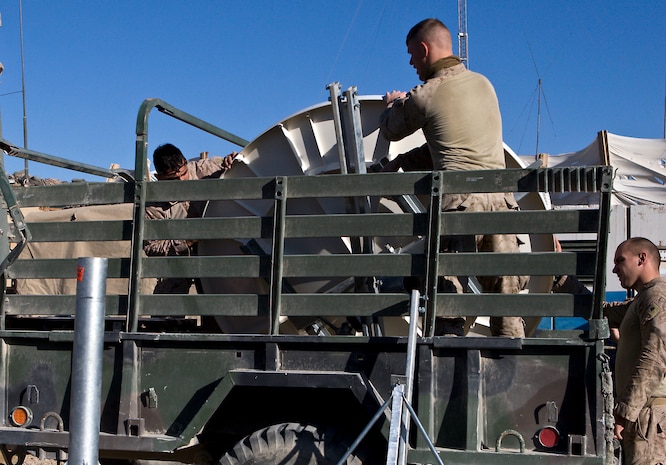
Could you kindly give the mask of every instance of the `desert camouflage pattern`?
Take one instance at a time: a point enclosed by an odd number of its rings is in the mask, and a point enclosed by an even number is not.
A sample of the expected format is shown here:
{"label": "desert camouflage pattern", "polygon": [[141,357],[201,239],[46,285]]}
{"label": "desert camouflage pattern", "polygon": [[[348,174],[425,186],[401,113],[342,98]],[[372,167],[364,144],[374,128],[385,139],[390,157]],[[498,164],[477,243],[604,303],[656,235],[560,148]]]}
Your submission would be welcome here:
{"label": "desert camouflage pattern", "polygon": [[[512,193],[481,193],[479,194],[454,194],[444,195],[442,201],[442,210],[450,212],[457,211],[498,211],[517,210],[518,206]],[[513,234],[502,234],[500,235],[477,235],[472,242],[472,238],[442,237],[441,252],[456,253],[467,251],[519,253],[519,241],[517,236]],[[484,293],[518,293],[527,285],[528,277],[522,276],[477,276],[478,280]],[[522,317],[490,317],[490,327],[492,336],[516,337],[520,338],[525,337],[525,326]],[[447,276],[442,279],[440,284],[441,292],[463,292],[463,287],[458,276]],[[460,335],[460,324],[462,319],[456,319],[452,323],[451,319],[436,324],[436,333]]]}
{"label": "desert camouflage pattern", "polygon": [[666,288],[666,278],[658,278],[649,282],[630,304],[605,307],[605,312],[612,328],[621,319],[620,330],[615,367],[616,375],[616,398],[615,415],[626,420],[622,443],[625,464],[649,464],[666,463]]}
{"label": "desert camouflage pattern", "polygon": [[[145,218],[151,220],[193,218],[202,217],[205,202],[175,201],[152,203],[146,205]],[[168,240],[159,240],[145,241],[143,249],[147,256],[183,256],[196,255],[196,244],[188,244],[186,240],[172,239]],[[222,166],[223,157],[212,157],[187,162],[191,180],[207,178],[220,177],[224,170]],[[158,294],[188,294],[193,287],[194,280],[190,278],[159,278],[153,293]]]}

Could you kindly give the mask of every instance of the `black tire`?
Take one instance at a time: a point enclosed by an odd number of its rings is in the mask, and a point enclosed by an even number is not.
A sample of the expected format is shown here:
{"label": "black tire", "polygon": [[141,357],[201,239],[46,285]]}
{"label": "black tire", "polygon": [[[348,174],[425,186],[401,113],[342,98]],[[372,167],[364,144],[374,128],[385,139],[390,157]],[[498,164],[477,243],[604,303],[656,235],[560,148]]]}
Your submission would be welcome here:
{"label": "black tire", "polygon": [[[219,460],[219,465],[335,465],[348,449],[354,440],[342,437],[333,430],[323,431],[313,426],[291,423],[275,425],[256,431],[242,440]],[[348,465],[366,465],[377,463],[361,457],[358,451],[354,451],[345,462]]]}

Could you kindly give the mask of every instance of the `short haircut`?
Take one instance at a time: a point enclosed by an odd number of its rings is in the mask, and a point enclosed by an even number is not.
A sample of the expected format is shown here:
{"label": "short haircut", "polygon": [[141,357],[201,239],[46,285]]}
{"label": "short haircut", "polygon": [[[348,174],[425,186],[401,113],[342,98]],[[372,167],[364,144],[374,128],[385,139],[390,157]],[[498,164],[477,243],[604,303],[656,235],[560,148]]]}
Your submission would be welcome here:
{"label": "short haircut", "polygon": [[648,259],[659,268],[661,259],[658,247],[651,241],[643,237],[634,237],[624,241],[620,246],[625,246],[633,253],[638,254],[643,251],[646,251]]}
{"label": "short haircut", "polygon": [[407,45],[412,40],[417,38],[422,40],[427,38],[432,40],[436,37],[436,33],[440,31],[445,31],[450,38],[450,32],[443,22],[435,18],[429,18],[419,22],[411,28],[407,35],[406,40]]}
{"label": "short haircut", "polygon": [[172,144],[168,143],[156,147],[153,156],[153,162],[157,173],[162,174],[177,171],[183,164],[187,163],[187,161],[180,150]]}

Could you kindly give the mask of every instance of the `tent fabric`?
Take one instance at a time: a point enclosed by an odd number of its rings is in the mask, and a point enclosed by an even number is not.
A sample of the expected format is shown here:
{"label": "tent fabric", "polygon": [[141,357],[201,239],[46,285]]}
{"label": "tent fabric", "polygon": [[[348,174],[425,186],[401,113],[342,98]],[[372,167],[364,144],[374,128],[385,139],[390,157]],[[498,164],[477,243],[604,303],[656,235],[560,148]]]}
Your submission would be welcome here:
{"label": "tent fabric", "polygon": [[[118,258],[130,256],[130,241],[73,241],[69,242],[29,242],[19,257],[20,260],[29,259],[42,259],[88,257]],[[24,209],[25,220],[29,227],[30,223],[53,222],[116,220],[132,220],[133,204],[120,204],[116,205],[102,205],[79,207],[56,210]],[[77,283],[75,278],[65,279],[16,279],[16,293],[21,294],[60,295],[76,295]],[[107,295],[122,295],[128,293],[128,280],[120,278],[108,278],[107,283]],[[141,282],[141,293],[151,293],[156,283],[156,278],[143,278]]]}
{"label": "tent fabric", "polygon": [[[580,151],[547,156],[547,167],[587,166],[592,165],[607,164],[613,167],[614,171],[613,190],[614,188],[613,203],[624,205],[666,205],[666,139],[645,139],[622,136],[602,131],[595,141]],[[598,202],[598,196],[578,193],[568,194],[550,194],[553,206],[593,205]],[[536,160],[534,156],[519,156],[528,165]]]}

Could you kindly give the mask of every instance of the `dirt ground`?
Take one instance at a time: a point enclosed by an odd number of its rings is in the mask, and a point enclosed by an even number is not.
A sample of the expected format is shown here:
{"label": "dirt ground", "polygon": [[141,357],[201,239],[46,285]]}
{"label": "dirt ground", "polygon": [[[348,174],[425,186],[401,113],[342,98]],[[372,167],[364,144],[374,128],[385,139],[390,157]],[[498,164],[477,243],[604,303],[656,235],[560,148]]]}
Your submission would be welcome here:
{"label": "dirt ground", "polygon": [[[53,460],[45,459],[40,459],[30,454],[27,454],[23,465],[57,465],[57,461]],[[0,464],[6,465],[4,459],[0,453]]]}

